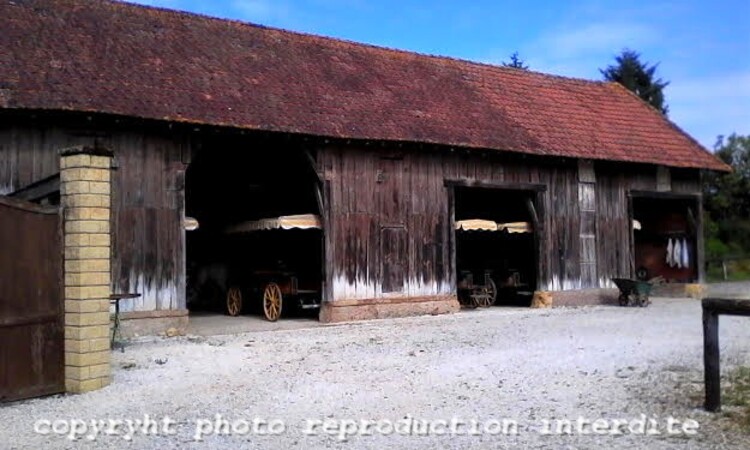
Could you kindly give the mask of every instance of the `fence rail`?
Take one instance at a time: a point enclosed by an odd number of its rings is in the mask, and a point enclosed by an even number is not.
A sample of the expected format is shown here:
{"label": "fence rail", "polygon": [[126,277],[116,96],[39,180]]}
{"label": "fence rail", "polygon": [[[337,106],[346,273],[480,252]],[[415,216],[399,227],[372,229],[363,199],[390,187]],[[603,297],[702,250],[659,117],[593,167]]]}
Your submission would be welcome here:
{"label": "fence rail", "polygon": [[737,278],[750,280],[750,256],[746,255],[734,255],[720,258],[707,259],[705,263],[706,271],[714,281],[722,279],[726,281]]}
{"label": "fence rail", "polygon": [[721,411],[720,371],[719,326],[719,315],[750,316],[750,300],[714,298],[706,298],[702,300],[703,318],[704,350],[705,403],[705,410],[713,412]]}

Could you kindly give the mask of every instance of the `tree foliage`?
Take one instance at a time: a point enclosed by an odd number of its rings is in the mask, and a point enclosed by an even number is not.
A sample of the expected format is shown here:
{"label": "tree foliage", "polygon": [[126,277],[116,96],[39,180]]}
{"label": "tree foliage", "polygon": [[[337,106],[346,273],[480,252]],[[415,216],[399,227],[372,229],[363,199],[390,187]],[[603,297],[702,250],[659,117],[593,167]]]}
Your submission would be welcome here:
{"label": "tree foliage", "polygon": [[505,67],[509,67],[516,68],[524,70],[528,70],[529,66],[520,58],[518,52],[514,52],[514,53],[510,55],[510,61],[504,62],[501,64]]}
{"label": "tree foliage", "polygon": [[656,78],[656,71],[659,64],[651,65],[641,62],[639,53],[628,49],[624,49],[621,54],[615,57],[616,63],[600,70],[605,80],[619,83],[637,95],[666,116],[668,112],[668,107],[665,102],[663,90],[669,83],[664,81],[660,78]]}
{"label": "tree foliage", "polygon": [[707,258],[718,258],[728,255],[750,255],[750,136],[741,136],[733,134],[726,138],[720,135],[715,146],[715,154],[734,169],[732,173],[707,173],[704,177],[704,207],[707,214],[706,227]]}

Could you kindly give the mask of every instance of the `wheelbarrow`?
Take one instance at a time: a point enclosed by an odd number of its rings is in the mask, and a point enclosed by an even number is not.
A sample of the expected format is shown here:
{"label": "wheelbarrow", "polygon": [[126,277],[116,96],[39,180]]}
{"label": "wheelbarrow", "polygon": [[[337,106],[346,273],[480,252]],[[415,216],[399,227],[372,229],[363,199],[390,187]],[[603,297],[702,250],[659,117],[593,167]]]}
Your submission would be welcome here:
{"label": "wheelbarrow", "polygon": [[637,306],[644,307],[648,306],[651,302],[649,298],[652,288],[652,284],[647,281],[619,278],[613,278],[612,280],[618,288],[620,292],[619,299],[620,306]]}

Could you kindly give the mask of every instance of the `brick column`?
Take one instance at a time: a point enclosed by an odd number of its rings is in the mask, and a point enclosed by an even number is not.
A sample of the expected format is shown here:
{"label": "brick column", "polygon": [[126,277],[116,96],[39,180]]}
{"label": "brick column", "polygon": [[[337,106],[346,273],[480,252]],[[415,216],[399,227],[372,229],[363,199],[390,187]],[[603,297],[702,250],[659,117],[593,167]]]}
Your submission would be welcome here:
{"label": "brick column", "polygon": [[61,203],[63,214],[64,242],[65,376],[66,392],[80,393],[98,389],[110,383],[110,307],[109,303],[110,287],[110,217],[111,201],[110,172],[112,153],[98,148],[76,147],[61,151]]}

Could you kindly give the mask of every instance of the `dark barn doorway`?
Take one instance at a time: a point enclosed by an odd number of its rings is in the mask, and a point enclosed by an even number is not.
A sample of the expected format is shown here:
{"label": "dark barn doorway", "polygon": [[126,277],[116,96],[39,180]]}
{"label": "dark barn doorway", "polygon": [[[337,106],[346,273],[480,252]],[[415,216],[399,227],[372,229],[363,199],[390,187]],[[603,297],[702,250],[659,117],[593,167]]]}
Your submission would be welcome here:
{"label": "dark barn doorway", "polygon": [[643,280],[651,280],[655,279],[668,283],[689,283],[699,281],[699,270],[697,262],[698,240],[700,233],[700,203],[695,196],[680,196],[660,195],[656,193],[631,193],[634,267],[636,278]]}
{"label": "dark barn doorway", "polygon": [[486,302],[481,291],[483,286],[495,291],[493,304],[508,306],[529,306],[534,292],[537,288],[538,272],[538,244],[535,224],[536,218],[536,192],[528,190],[467,187],[455,187],[454,200],[457,283],[459,299],[463,304],[471,306],[475,296],[479,294],[480,306],[488,306],[480,303]]}
{"label": "dark barn doorway", "polygon": [[266,137],[262,139],[218,138],[205,142],[194,155],[186,175],[186,216],[197,221],[197,229],[186,232],[187,260],[187,303],[192,315],[223,314],[234,316],[254,315],[273,321],[281,317],[318,318],[317,312],[323,293],[323,232],[320,217],[317,177],[312,164],[312,156],[285,140]]}

